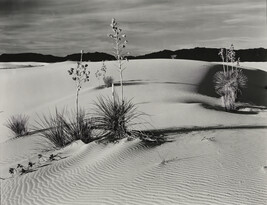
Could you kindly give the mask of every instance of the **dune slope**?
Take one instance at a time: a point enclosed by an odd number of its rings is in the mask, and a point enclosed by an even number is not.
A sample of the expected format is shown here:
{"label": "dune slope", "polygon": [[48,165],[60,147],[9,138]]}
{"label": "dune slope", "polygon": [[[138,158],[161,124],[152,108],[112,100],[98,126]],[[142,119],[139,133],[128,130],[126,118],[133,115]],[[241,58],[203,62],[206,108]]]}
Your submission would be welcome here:
{"label": "dune slope", "polygon": [[129,142],[123,141],[117,144],[101,145],[93,143],[84,145],[80,142],[59,153],[67,158],[52,162],[49,166],[38,168],[35,172],[2,181],[2,204],[133,204],[253,204],[265,204],[267,197],[266,162],[266,130],[245,130],[241,131],[233,130],[217,131],[195,132],[172,135],[173,141],[155,148],[148,148],[137,140]]}
{"label": "dune slope", "polygon": [[[0,70],[0,92],[5,94],[5,98],[0,99],[0,141],[1,204],[8,205],[49,204],[53,205],[78,204],[246,204],[265,204],[267,200],[267,160],[267,137],[267,116],[265,111],[241,113],[228,113],[216,108],[220,106],[221,101],[214,93],[211,80],[211,74],[220,69],[220,65],[206,62],[181,60],[154,59],[156,60],[133,60],[128,62],[124,75],[126,97],[138,105],[139,110],[149,114],[140,121],[139,129],[162,129],[170,141],[157,147],[148,147],[137,139],[132,141],[122,140],[118,143],[105,145],[93,142],[86,145],[78,141],[63,149],[55,151],[47,151],[47,142],[37,134],[22,138],[10,140],[10,132],[2,125],[11,115],[22,113],[30,116],[30,123],[34,125],[39,115],[53,113],[56,106],[60,110],[64,108],[70,109],[74,108],[75,96],[75,85],[66,72],[70,67],[75,66],[75,62],[65,62],[46,65],[42,67],[5,70]],[[266,106],[266,91],[264,87],[266,72],[248,68],[245,72],[249,80],[249,87],[244,91],[243,102]],[[102,84],[93,76],[97,69],[101,67],[101,63],[88,63],[91,70],[91,78],[89,83],[83,87],[80,97],[80,105],[90,112],[94,106],[94,102],[100,95],[111,96],[111,89],[98,87]],[[8,173],[8,169],[20,163],[25,165],[30,161],[38,162],[37,156],[41,152],[46,158],[52,153],[61,156],[53,161],[45,160],[35,164],[33,172],[13,177]],[[118,83],[118,74],[114,67],[114,62],[107,62],[107,75],[112,75]],[[120,88],[116,85],[116,91],[120,94]],[[207,128],[197,130],[196,127]]]}

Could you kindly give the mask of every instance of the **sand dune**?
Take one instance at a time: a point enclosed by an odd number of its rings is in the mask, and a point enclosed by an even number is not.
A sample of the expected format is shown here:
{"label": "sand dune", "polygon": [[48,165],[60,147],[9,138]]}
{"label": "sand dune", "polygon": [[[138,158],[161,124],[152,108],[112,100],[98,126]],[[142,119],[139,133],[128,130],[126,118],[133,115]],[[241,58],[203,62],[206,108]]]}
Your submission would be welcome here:
{"label": "sand dune", "polygon": [[[203,109],[202,104],[209,105],[220,105],[220,98],[214,98],[215,94],[210,76],[218,67],[212,63],[196,61],[180,60],[154,59],[156,60],[135,60],[127,62],[127,68],[124,74],[125,81],[133,84],[125,87],[125,95],[134,102],[139,104],[139,109],[150,115],[149,121],[156,127],[174,127],[195,125],[194,126],[209,124],[213,125],[222,124],[249,124],[251,121],[251,117],[244,116],[240,117],[234,114],[221,112],[219,113],[212,110]],[[37,118],[37,114],[53,112],[56,106],[59,109],[66,107],[70,109],[74,108],[75,94],[75,84],[67,74],[67,70],[72,66],[76,66],[76,62],[65,62],[61,63],[51,64],[43,67],[12,70],[1,70],[0,81],[0,93],[5,93],[5,98],[0,98],[0,110],[3,111],[0,115],[0,141],[6,140],[9,134],[7,129],[3,125],[7,118],[14,114],[24,113],[30,115],[32,124]],[[97,96],[102,95],[111,96],[111,89],[95,89],[99,84],[98,80],[94,77],[95,70],[101,67],[101,63],[90,63],[89,67],[91,71],[91,79],[89,83],[85,85],[81,92],[80,101],[81,106],[90,109]],[[253,79],[248,81],[252,84],[252,88],[248,87],[248,96],[245,91],[243,96],[248,97],[248,102],[266,102],[266,91],[257,85],[265,82],[266,75],[253,71],[249,71]],[[118,82],[119,78],[117,71],[114,68],[114,62],[106,62],[108,68],[107,75],[113,76]],[[253,122],[257,124],[264,120],[258,116],[251,116],[254,118]],[[254,76],[262,76],[258,82]],[[208,117],[203,118],[204,112]],[[203,79],[207,81],[203,84]],[[172,111],[177,109],[177,113]],[[231,118],[227,117],[232,114]]]}
{"label": "sand dune", "polygon": [[[157,59],[153,60],[135,60],[127,62],[127,68],[124,74],[125,84],[125,96],[138,104],[139,110],[148,114],[137,128],[155,130],[164,132],[171,141],[160,146],[151,148],[146,146],[138,140],[130,141],[123,140],[116,144],[103,145],[93,142],[86,145],[79,141],[61,150],[53,151],[45,151],[47,143],[37,134],[23,138],[9,140],[9,132],[3,125],[7,118],[13,114],[23,113],[29,115],[32,123],[38,118],[37,114],[46,114],[54,111],[56,105],[58,109],[67,108],[71,110],[74,106],[75,86],[66,72],[71,66],[75,66],[75,62],[68,62],[49,64],[39,68],[29,68],[6,70],[0,70],[0,93],[5,93],[5,98],[0,99],[0,135],[2,143],[0,143],[0,178],[7,178],[1,181],[1,204],[49,204],[53,205],[78,204],[265,204],[267,200],[266,158],[267,154],[266,147],[267,143],[266,136],[267,117],[265,109],[258,113],[229,113],[216,109],[221,103],[219,98],[215,95],[211,79],[212,74],[220,68],[218,64],[198,61]],[[266,72],[250,68],[244,71],[249,80],[249,86],[240,100],[246,103],[251,103],[257,106],[266,106],[266,91],[265,87]],[[89,110],[93,107],[93,103],[99,95],[111,95],[111,89],[98,87],[100,82],[94,77],[95,70],[101,67],[101,63],[88,63],[91,70],[91,81],[83,87],[80,98],[80,105]],[[63,158],[53,161],[44,161],[34,167],[34,171],[21,176],[9,178],[8,169],[19,163],[26,164],[30,161],[36,161],[39,152],[48,157],[51,153],[58,154]],[[107,75],[112,75],[118,82],[118,74],[114,68],[114,62],[107,62]],[[119,93],[119,86],[115,88]]]}
{"label": "sand dune", "polygon": [[[123,141],[117,144],[101,145],[93,143],[85,145],[80,142],[72,145],[72,150],[62,150],[60,155],[68,158],[53,162],[49,165],[29,174],[2,181],[2,193],[4,204],[108,204],[228,204],[265,204],[267,197],[267,189],[266,170],[264,166],[266,162],[266,130],[261,130],[256,133],[252,130],[236,131],[237,130],[225,131],[195,132],[171,136],[174,141],[153,149],[145,147],[142,143],[137,140],[129,142]],[[215,136],[215,141],[203,140],[204,135],[207,139]],[[167,160],[162,164],[162,159]]]}

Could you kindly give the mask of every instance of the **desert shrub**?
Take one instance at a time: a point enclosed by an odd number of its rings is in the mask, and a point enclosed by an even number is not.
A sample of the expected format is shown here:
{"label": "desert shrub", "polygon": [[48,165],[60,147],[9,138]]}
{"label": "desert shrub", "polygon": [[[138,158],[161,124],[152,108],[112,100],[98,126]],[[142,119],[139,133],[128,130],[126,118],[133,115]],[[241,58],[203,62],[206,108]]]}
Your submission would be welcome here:
{"label": "desert shrub", "polygon": [[70,115],[70,117],[66,118],[64,118],[63,116],[62,121],[64,125],[64,130],[65,134],[70,141],[81,140],[85,143],[88,143],[92,141],[93,140],[92,135],[92,125],[91,120],[86,118],[86,111],[81,109],[79,112],[78,119],[78,123],[77,123],[75,114]]}
{"label": "desert shrub", "polygon": [[241,93],[241,88],[244,88],[246,84],[246,77],[242,72],[241,70],[236,70],[236,71],[224,73],[222,72],[217,72],[214,77],[215,89],[216,93],[222,96],[223,104],[226,110],[235,110],[235,103],[238,93]]}
{"label": "desert shrub", "polygon": [[107,87],[111,87],[114,81],[114,79],[110,76],[105,76],[103,79],[105,86],[105,87],[109,88]]}
{"label": "desert shrub", "polygon": [[[40,131],[41,136],[49,140],[52,144],[54,148],[60,148],[64,147],[73,142],[81,139],[84,143],[88,143],[92,141],[92,124],[90,120],[86,119],[86,115],[85,111],[81,109],[78,114],[78,118],[75,111],[68,115],[65,111],[58,112],[56,108],[55,115],[50,114],[48,117],[44,115],[37,120],[37,125],[35,129]],[[77,124],[77,119],[79,120]]]}
{"label": "desert shrub", "polygon": [[120,101],[118,97],[111,98],[99,97],[97,102],[95,102],[95,106],[96,106],[95,110],[94,123],[96,128],[103,131],[101,142],[115,142],[123,138],[128,137],[134,137],[137,133],[130,128],[138,122],[134,121],[143,114],[137,111],[136,105],[130,101],[126,100]]}
{"label": "desert shrub", "polygon": [[227,72],[225,73],[221,71],[216,73],[214,77],[215,89],[216,93],[222,96],[224,106],[226,110],[235,110],[235,103],[237,96],[240,92],[241,95],[241,89],[246,87],[247,78],[240,69],[235,69],[237,70]]}
{"label": "desert shrub", "polygon": [[171,55],[171,59],[176,59],[177,55]]}
{"label": "desert shrub", "polygon": [[22,136],[27,134],[29,130],[28,127],[28,123],[29,117],[25,115],[13,115],[15,116],[11,116],[7,121],[5,125],[8,129],[9,128],[16,137]]}
{"label": "desert shrub", "polygon": [[[227,66],[223,65],[223,71],[220,71],[215,74],[213,79],[215,86],[215,90],[218,95],[222,96],[222,99],[223,105],[227,111],[235,110],[236,109],[235,102],[238,95],[238,94],[242,94],[241,89],[246,87],[247,82],[247,78],[240,68],[236,67],[235,69],[233,65],[233,64],[235,60],[235,54],[233,45],[231,45],[230,49],[225,51],[224,53],[224,49],[221,49],[219,53],[222,59],[223,63],[226,61],[227,62],[231,62],[231,69],[229,69],[228,63]],[[239,62],[240,60],[238,57],[237,65],[239,66]]]}
{"label": "desert shrub", "polygon": [[40,131],[40,135],[48,140],[52,143],[54,149],[55,148],[60,148],[64,147],[69,144],[72,140],[71,138],[70,140],[69,135],[65,135],[65,126],[64,111],[60,113],[59,113],[56,108],[55,115],[49,114],[49,116],[42,115],[44,116],[40,117],[38,121],[36,121],[37,125],[35,129]]}

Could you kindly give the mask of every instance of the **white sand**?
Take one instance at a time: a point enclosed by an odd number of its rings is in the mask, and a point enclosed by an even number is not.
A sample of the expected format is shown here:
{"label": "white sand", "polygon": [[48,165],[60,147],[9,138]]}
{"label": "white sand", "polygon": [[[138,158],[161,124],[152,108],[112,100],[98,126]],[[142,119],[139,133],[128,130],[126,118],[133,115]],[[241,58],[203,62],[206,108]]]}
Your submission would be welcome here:
{"label": "white sand", "polygon": [[50,63],[36,62],[0,62],[0,69],[13,69],[24,68],[39,67],[44,66],[49,64]]}
{"label": "white sand", "polygon": [[[104,145],[93,143],[86,145],[79,141],[59,151],[61,156],[66,158],[53,162],[49,165],[38,169],[34,172],[1,181],[1,204],[149,204],[264,204],[267,200],[267,189],[266,166],[267,146],[266,129],[254,129],[253,126],[266,126],[267,119],[266,112],[251,115],[228,113],[211,109],[203,108],[202,103],[212,106],[220,105],[220,99],[204,96],[197,93],[197,87],[214,63],[182,60],[137,60],[128,62],[124,75],[125,81],[132,84],[125,86],[125,93],[127,98],[133,98],[133,102],[138,103],[139,109],[150,115],[145,120],[151,124],[142,124],[141,129],[165,129],[200,126],[247,126],[252,129],[239,129],[198,131],[170,135],[173,141],[154,148],[147,148],[138,140],[128,142],[124,140],[117,144]],[[37,114],[53,112],[56,105],[60,110],[66,106],[71,110],[74,106],[75,87],[67,72],[68,67],[75,66],[75,62],[64,62],[62,63],[50,64],[40,68],[26,68],[14,70],[0,70],[0,93],[5,93],[5,98],[0,99],[0,110],[5,111],[0,114],[0,133],[1,141],[5,141],[8,137],[8,130],[2,125],[11,114],[25,113],[31,117],[31,124],[37,118]],[[26,164],[30,160],[36,160],[37,155],[45,146],[44,140],[37,135],[24,138],[12,140],[0,143],[1,156],[0,160],[1,172],[1,177],[9,177],[8,168],[14,166],[18,163]],[[90,109],[94,100],[101,94],[110,95],[112,89],[93,89],[99,84],[94,75],[96,68],[101,66],[101,63],[88,63],[92,70],[90,83],[85,86],[81,92],[80,101],[81,106]],[[108,71],[107,75],[111,75],[118,81],[118,74],[113,67],[114,62],[107,62]],[[119,94],[120,89],[115,87]],[[208,140],[204,138],[210,138],[215,140]],[[164,158],[166,163],[161,163]]]}

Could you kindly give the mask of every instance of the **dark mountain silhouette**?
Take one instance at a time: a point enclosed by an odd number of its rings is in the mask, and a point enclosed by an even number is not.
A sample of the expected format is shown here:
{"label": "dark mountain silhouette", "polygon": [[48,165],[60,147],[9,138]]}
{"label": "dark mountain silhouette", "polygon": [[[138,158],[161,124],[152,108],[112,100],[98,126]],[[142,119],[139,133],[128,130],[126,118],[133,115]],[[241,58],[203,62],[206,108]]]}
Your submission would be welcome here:
{"label": "dark mountain silhouette", "polygon": [[[146,59],[165,58],[169,59],[170,58],[181,59],[196,60],[213,62],[217,62],[221,61],[220,57],[218,53],[220,49],[218,48],[204,48],[196,47],[198,48],[175,50],[177,51],[166,50],[160,51],[138,56],[128,56],[128,59]],[[51,55],[46,55],[34,53],[21,53],[19,54],[4,54],[0,55],[0,62],[30,62],[28,61],[37,62],[60,62],[69,60],[72,61],[80,61],[80,53],[73,54],[62,57],[55,56]],[[248,49],[236,50],[236,58],[240,57],[240,61],[261,62],[267,61],[267,49],[261,48],[256,48],[252,49]],[[82,56],[84,61],[94,61],[111,60],[115,60],[114,56],[106,53],[96,52],[94,53],[86,53]]]}
{"label": "dark mountain silhouette", "polygon": [[[91,61],[96,62],[94,61],[111,60],[115,60],[115,57],[109,54],[97,52],[93,53],[84,53],[83,56],[83,60],[86,61]],[[64,59],[66,62],[66,60],[75,61],[79,61],[81,57],[81,54],[80,53],[76,53],[76,54],[67,55]]]}
{"label": "dark mountain silhouette", "polygon": [[[166,50],[161,51],[135,57],[129,57],[129,59],[143,59],[164,58],[172,58],[172,56],[176,55],[175,59],[183,59],[196,60],[213,62],[217,62],[221,61],[220,57],[218,54],[220,49],[216,48],[204,48],[196,47],[198,48],[188,49],[183,49],[174,51]],[[236,55],[237,59],[239,57],[241,62],[242,61],[250,61],[252,62],[267,61],[267,49],[261,48],[258,48],[254,49],[250,49],[236,50]]]}
{"label": "dark mountain silhouette", "polygon": [[0,55],[0,62],[48,62],[54,63],[52,62],[59,62],[64,61],[61,57],[57,57],[52,55],[46,55],[34,53],[21,53],[17,54],[4,54]]}

